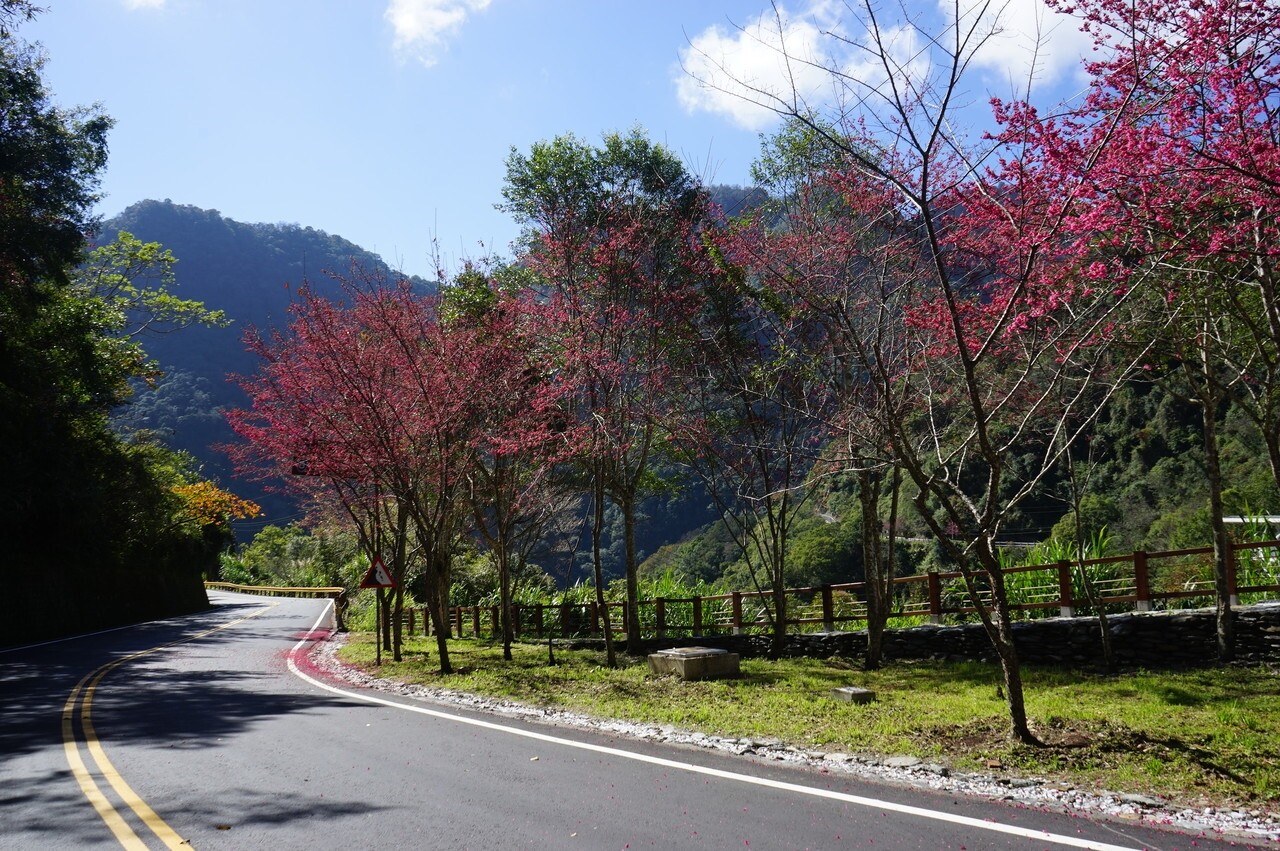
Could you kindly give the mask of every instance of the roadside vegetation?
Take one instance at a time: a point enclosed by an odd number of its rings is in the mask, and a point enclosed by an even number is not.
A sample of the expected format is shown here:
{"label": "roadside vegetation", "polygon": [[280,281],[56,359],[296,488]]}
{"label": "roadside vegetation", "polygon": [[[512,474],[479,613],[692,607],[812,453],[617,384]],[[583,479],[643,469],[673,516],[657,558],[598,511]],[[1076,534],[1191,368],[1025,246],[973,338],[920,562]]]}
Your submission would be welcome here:
{"label": "roadside vegetation", "polygon": [[[1280,669],[1236,666],[1186,671],[1135,671],[1119,677],[1027,666],[1028,714],[1042,747],[1020,744],[1008,739],[998,665],[980,663],[898,662],[871,672],[840,659],[743,659],[741,678],[695,682],[651,675],[644,660],[624,657],[618,668],[608,668],[602,652],[555,650],[556,666],[547,665],[547,646],[516,642],[511,662],[503,662],[500,642],[452,641],[455,674],[441,676],[430,658],[434,645],[420,637],[407,639],[402,661],[375,666],[372,633],[353,633],[338,655],[345,662],[388,679],[588,714],[758,742],[780,742],[810,751],[883,756],[908,755],[947,766],[950,770],[1039,779],[1050,784],[1154,795],[1177,805],[1273,808],[1280,799]],[[876,691],[877,701],[863,705],[837,702],[826,695],[831,688],[853,685]]]}
{"label": "roadside vegetation", "polygon": [[106,166],[111,118],[97,106],[69,108],[58,105],[46,83],[44,52],[18,31],[44,10],[26,0],[0,0],[0,471],[0,538],[5,541],[4,575],[5,605],[0,622],[0,646],[201,609],[207,605],[199,574],[216,564],[219,551],[232,540],[230,520],[256,515],[259,507],[223,489],[204,475],[193,457],[170,449],[154,431],[116,429],[110,415],[159,378],[160,370],[143,346],[156,335],[228,322],[221,312],[175,295],[174,256],[162,247],[122,232],[93,244],[85,235],[96,232],[100,182]]}

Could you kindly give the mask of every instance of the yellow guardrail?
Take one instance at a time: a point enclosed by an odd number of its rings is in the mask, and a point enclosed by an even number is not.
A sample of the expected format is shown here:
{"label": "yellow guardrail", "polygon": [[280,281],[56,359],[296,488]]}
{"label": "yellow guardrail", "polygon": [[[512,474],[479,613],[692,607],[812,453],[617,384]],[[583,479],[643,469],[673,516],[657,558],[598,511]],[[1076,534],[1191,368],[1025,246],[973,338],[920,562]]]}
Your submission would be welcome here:
{"label": "yellow guardrail", "polygon": [[203,583],[207,590],[219,590],[270,596],[309,597],[314,598],[319,597],[336,598],[346,591],[341,587],[296,587],[274,586],[254,586],[223,582],[213,582],[207,581]]}

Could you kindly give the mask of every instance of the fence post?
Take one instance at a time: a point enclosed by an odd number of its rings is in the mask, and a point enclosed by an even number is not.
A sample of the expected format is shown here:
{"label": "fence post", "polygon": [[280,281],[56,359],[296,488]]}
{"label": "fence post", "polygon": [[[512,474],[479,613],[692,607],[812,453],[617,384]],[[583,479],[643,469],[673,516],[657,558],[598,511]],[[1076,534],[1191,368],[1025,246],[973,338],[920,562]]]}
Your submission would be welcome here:
{"label": "fence post", "polygon": [[594,601],[589,603],[590,623],[590,632],[593,636],[601,632],[600,623],[600,614],[598,604]]}
{"label": "fence post", "polygon": [[472,621],[474,637],[478,640],[481,635],[481,608],[478,604],[472,607]]}
{"label": "fence post", "polygon": [[570,610],[569,603],[563,601],[560,605],[560,637],[565,638],[569,636]]}
{"label": "fence post", "polygon": [[835,630],[834,619],[834,609],[833,592],[830,584],[821,586],[823,617],[823,627],[826,632],[832,632]]}
{"label": "fence post", "polygon": [[700,596],[693,597],[693,635],[703,635],[703,623],[702,600]]}
{"label": "fence post", "polygon": [[536,606],[534,615],[536,636],[539,639],[543,637],[544,633],[544,623],[543,604],[539,602]]}
{"label": "fence post", "polygon": [[1143,551],[1134,551],[1133,556],[1135,583],[1136,610],[1143,612],[1150,611],[1152,607],[1148,568],[1147,553]]}
{"label": "fence post", "polygon": [[739,635],[743,633],[742,616],[742,593],[735,590],[732,594],[732,634]]}
{"label": "fence post", "polygon": [[1073,594],[1073,586],[1071,572],[1071,564],[1065,560],[1060,560],[1057,565],[1059,591],[1060,613],[1062,617],[1075,617],[1075,612]]}
{"label": "fence post", "polygon": [[513,637],[517,638],[521,635],[522,629],[521,619],[522,609],[521,604],[512,604],[511,609],[511,618]]}
{"label": "fence post", "polygon": [[408,607],[408,633],[409,637],[413,637],[415,625],[415,611],[412,607]]}
{"label": "fence post", "polygon": [[928,590],[930,619],[933,624],[940,624],[942,621],[942,602],[941,581],[936,571],[931,571],[926,574],[928,578]]}
{"label": "fence post", "polygon": [[656,638],[665,638],[666,626],[665,598],[659,597],[654,602],[655,607],[656,633]]}
{"label": "fence post", "polygon": [[456,632],[457,638],[461,639],[463,636],[463,611],[461,607],[454,607],[454,619],[456,626]]}

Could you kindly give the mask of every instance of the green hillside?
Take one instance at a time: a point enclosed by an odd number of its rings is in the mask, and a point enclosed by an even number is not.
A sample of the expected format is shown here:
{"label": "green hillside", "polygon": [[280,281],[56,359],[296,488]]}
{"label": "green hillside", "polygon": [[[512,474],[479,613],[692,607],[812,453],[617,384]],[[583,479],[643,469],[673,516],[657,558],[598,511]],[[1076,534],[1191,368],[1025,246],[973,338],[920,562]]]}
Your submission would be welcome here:
{"label": "green hillside", "polygon": [[[134,397],[114,413],[113,421],[120,430],[149,429],[158,432],[169,446],[191,453],[202,464],[204,473],[240,495],[258,502],[265,510],[261,522],[286,523],[297,511],[292,501],[265,488],[263,483],[235,474],[227,457],[215,447],[235,440],[220,411],[244,404],[244,396],[229,377],[254,373],[257,359],[244,346],[244,335],[251,329],[284,328],[295,290],[305,283],[321,293],[338,294],[339,286],[333,275],[349,275],[353,269],[394,279],[395,273],[380,257],[336,235],[295,224],[247,224],[223,217],[219,212],[166,201],[143,200],[102,224],[98,242],[113,240],[118,232],[127,231],[145,242],[159,242],[176,256],[176,294],[224,312],[231,321],[226,327],[194,327],[148,339],[147,351],[165,374],[154,390],[139,388]],[[242,528],[251,530],[262,523],[252,520]],[[426,280],[414,279],[422,288],[431,286]]]}

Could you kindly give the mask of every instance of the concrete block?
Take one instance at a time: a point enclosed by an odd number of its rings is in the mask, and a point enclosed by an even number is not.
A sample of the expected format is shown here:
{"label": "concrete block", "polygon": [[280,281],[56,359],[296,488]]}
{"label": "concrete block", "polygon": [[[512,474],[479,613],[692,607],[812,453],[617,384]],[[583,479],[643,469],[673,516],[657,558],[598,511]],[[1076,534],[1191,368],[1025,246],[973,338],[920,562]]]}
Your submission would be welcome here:
{"label": "concrete block", "polygon": [[655,675],[674,674],[685,680],[698,680],[739,676],[739,654],[716,648],[698,647],[682,647],[655,652],[647,657],[650,670]]}
{"label": "concrete block", "polygon": [[849,686],[833,688],[828,695],[837,701],[863,704],[873,702],[876,698],[876,693],[872,690],[858,687]]}

